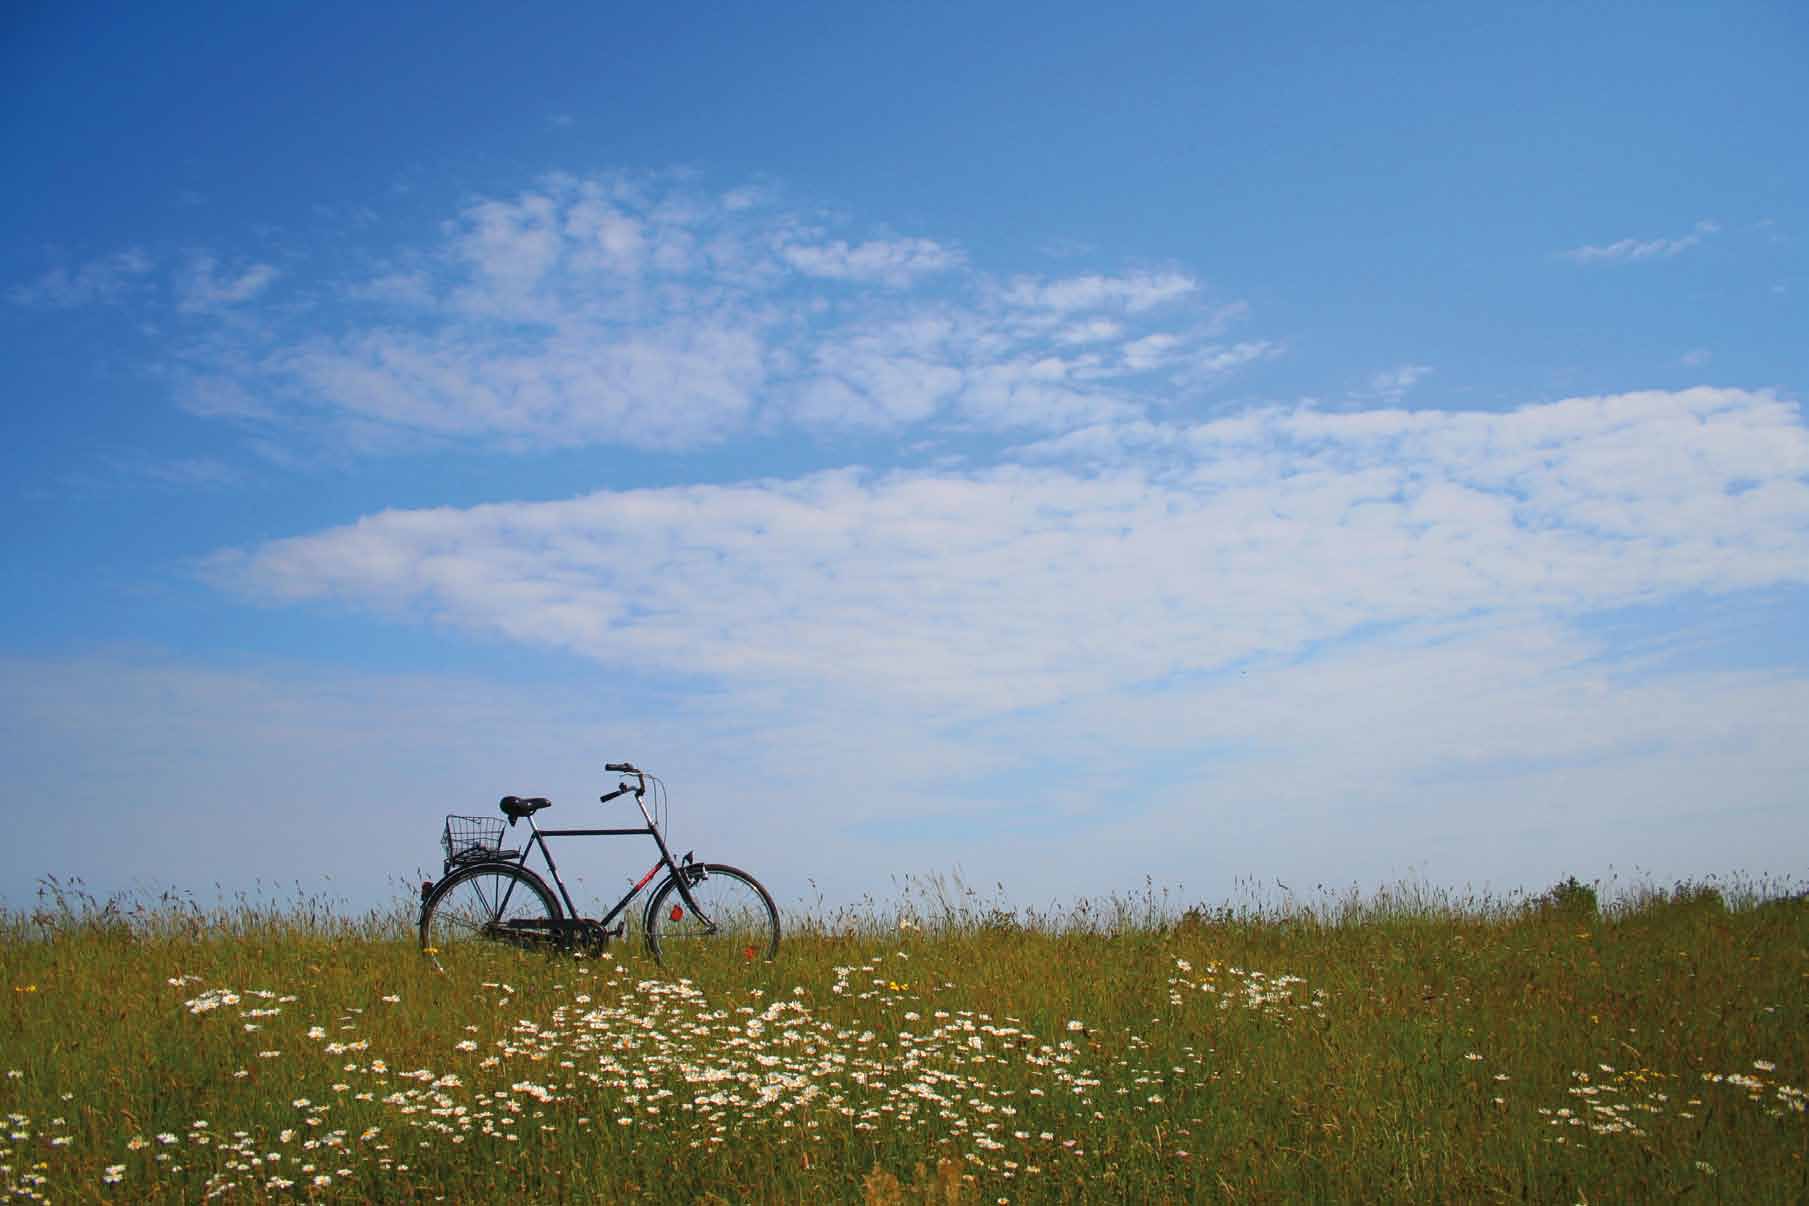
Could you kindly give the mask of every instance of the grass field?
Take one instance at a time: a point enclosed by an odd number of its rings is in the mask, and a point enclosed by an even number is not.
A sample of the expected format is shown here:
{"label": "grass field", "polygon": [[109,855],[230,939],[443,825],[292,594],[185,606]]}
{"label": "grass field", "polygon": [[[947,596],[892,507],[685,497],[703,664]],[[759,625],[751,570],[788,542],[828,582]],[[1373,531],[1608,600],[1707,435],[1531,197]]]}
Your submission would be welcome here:
{"label": "grass field", "polygon": [[823,1201],[909,1202],[1423,1200],[1809,1200],[1809,904],[1750,890],[1645,890],[1598,911],[1590,888],[1574,883],[1540,901],[1461,902],[1422,892],[1322,901],[1310,908],[1176,911],[1150,895],[1055,917],[1020,915],[944,890],[907,892],[899,905],[813,919],[792,908],[778,961],[677,977],[626,948],[592,960],[499,950],[440,970],[418,952],[401,916],[340,919],[321,906],[117,909],[53,894],[36,914],[0,917],[6,996],[0,1030],[0,1188],[20,1199],[78,1200]]}

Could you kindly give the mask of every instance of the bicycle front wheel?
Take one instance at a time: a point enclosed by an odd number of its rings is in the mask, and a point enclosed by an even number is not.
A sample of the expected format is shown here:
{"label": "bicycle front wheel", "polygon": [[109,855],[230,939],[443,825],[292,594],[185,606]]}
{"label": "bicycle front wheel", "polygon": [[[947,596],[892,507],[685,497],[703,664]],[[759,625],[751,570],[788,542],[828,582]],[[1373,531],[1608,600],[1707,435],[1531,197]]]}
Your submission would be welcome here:
{"label": "bicycle front wheel", "polygon": [[428,954],[447,956],[483,943],[542,949],[559,945],[562,910],[542,881],[530,871],[509,864],[489,863],[467,867],[446,878],[432,892],[424,905],[419,927],[421,949]]}
{"label": "bicycle front wheel", "polygon": [[646,941],[649,951],[661,964],[681,968],[688,973],[706,965],[748,963],[773,959],[777,952],[780,931],[778,914],[769,892],[750,875],[734,867],[718,864],[693,864],[682,869],[686,884],[682,892],[678,878],[668,878],[653,895],[648,907]]}

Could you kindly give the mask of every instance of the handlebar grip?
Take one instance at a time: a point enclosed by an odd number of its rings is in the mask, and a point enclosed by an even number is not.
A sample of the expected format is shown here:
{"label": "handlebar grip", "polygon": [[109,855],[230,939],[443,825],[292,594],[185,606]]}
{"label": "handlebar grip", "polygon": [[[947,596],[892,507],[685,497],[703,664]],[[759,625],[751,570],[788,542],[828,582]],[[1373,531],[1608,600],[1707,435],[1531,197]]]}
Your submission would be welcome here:
{"label": "handlebar grip", "polygon": [[630,763],[627,762],[606,764],[605,770],[614,773],[638,773],[637,769]]}

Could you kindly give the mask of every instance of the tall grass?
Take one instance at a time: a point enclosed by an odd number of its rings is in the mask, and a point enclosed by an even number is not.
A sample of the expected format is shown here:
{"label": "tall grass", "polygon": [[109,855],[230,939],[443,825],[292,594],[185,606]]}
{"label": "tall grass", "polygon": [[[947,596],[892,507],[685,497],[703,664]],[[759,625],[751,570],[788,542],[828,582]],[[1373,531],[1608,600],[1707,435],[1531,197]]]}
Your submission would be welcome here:
{"label": "tall grass", "polygon": [[894,899],[835,912],[793,907],[778,961],[677,976],[624,948],[594,960],[495,950],[440,969],[414,949],[411,901],[352,918],[320,900],[95,902],[70,885],[50,885],[37,910],[0,916],[0,1113],[0,1188],[19,1198],[140,1201],[233,1199],[440,1200],[910,1201],[1527,1199],[1572,1202],[1677,1197],[1790,1202],[1808,1199],[1809,907],[1774,884],[1714,883],[1613,891],[1569,881],[1542,895],[1478,900],[1409,884],[1384,893],[1320,892],[1307,900],[1250,885],[1240,906],[1191,909],[1157,891],[1026,911],[945,880],[901,883]]}

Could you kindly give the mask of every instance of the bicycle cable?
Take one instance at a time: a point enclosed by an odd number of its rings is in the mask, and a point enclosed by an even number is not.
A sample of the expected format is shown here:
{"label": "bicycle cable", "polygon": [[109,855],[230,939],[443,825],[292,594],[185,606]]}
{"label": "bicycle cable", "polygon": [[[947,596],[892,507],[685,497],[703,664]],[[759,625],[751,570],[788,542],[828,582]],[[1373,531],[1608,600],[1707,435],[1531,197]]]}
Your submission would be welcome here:
{"label": "bicycle cable", "polygon": [[656,827],[663,835],[668,831],[669,821],[669,795],[663,780],[653,774],[646,774],[645,778],[653,784],[653,819]]}

